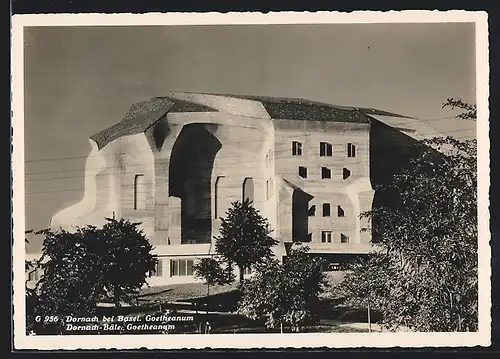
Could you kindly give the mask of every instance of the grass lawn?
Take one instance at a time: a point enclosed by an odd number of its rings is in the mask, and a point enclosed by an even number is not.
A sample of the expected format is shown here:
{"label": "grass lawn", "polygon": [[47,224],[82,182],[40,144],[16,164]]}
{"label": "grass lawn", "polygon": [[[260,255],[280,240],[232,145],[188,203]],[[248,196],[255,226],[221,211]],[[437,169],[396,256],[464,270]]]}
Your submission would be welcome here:
{"label": "grass lawn", "polygon": [[[163,286],[144,288],[141,292],[138,297],[142,301],[182,301],[202,298],[207,296],[207,286],[202,283],[185,283],[181,284],[175,284]],[[237,288],[237,283],[232,285],[216,286],[210,286],[210,296],[216,295],[233,291]]]}
{"label": "grass lawn", "polygon": [[[187,283],[162,286],[149,287],[142,289],[138,297],[142,301],[182,301],[202,298],[207,296],[207,286],[199,282],[194,283]],[[213,296],[237,290],[238,282],[233,283],[235,284],[220,286],[210,286],[210,296]],[[327,283],[331,285],[339,282],[343,278],[344,272],[327,272],[326,275]]]}

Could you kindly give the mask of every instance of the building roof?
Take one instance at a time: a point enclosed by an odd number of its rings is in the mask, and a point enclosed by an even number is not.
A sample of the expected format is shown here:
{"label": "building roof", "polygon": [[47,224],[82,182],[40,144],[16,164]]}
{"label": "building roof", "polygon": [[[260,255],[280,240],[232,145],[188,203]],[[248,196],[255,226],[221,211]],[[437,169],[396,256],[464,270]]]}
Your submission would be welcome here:
{"label": "building roof", "polygon": [[168,96],[154,97],[148,100],[133,104],[120,122],[92,136],[91,139],[95,141],[100,149],[119,137],[140,133],[145,131],[168,113],[191,112],[225,112],[250,117],[263,117],[273,119],[304,120],[357,123],[370,123],[369,115],[388,115],[396,117],[407,118],[407,117],[375,109],[340,106],[298,98],[282,98],[259,96],[179,92],[171,92]]}
{"label": "building roof", "polygon": [[248,99],[261,102],[272,117],[278,119],[321,120],[347,122],[368,122],[366,115],[374,114],[410,118],[408,117],[376,109],[347,106],[342,106],[300,98],[289,98],[277,97],[255,96],[229,95],[222,95],[235,98]]}
{"label": "building roof", "polygon": [[101,149],[107,144],[122,136],[130,135],[143,132],[153,125],[169,111],[175,104],[169,100],[163,99],[153,99],[149,101],[145,101],[133,104],[122,120],[118,123],[89,137],[97,143],[99,149]]}

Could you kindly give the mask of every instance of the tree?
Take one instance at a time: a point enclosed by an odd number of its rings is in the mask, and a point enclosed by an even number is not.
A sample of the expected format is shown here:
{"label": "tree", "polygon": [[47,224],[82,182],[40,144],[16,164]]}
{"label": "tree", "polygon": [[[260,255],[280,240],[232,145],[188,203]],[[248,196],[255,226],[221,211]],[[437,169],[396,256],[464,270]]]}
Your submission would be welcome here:
{"label": "tree", "polygon": [[291,250],[289,256],[285,257],[282,264],[274,258],[269,258],[257,265],[255,275],[243,284],[243,296],[238,307],[238,313],[255,320],[266,318],[266,326],[270,328],[280,327],[282,332],[284,327],[288,326],[295,332],[300,332],[304,326],[316,322],[321,309],[319,296],[323,291],[326,284],[323,268],[323,260],[309,256],[308,252],[309,248],[304,246],[295,244]]}
{"label": "tree", "polygon": [[260,215],[259,211],[252,206],[250,200],[244,200],[243,202],[237,201],[233,202],[226,213],[226,218],[221,218],[220,235],[216,238],[216,252],[229,262],[233,262],[238,266],[240,283],[244,281],[244,271],[251,266],[263,260],[272,256],[272,252],[271,247],[278,243],[269,235],[272,231],[268,222],[265,218]]}
{"label": "tree", "polygon": [[421,155],[410,160],[409,165],[396,175],[388,186],[378,189],[389,193],[394,202],[392,206],[374,208],[363,215],[371,219],[373,240],[377,250],[366,259],[354,265],[341,284],[345,296],[351,304],[365,305],[369,302],[382,313],[382,321],[386,327],[394,329],[404,326],[416,331],[473,331],[477,329],[478,292],[477,283],[477,168],[475,140],[462,141],[447,137],[423,141],[418,144],[422,149]]}
{"label": "tree", "polygon": [[442,106],[442,108],[450,107],[452,109],[458,109],[463,110],[455,118],[464,119],[475,120],[477,117],[477,107],[475,104],[471,104],[464,102],[460,99],[448,98],[446,102]]}
{"label": "tree", "polygon": [[[36,312],[43,317],[72,315],[87,316],[94,314],[97,302],[110,297],[118,308],[121,301],[130,299],[146,282],[146,276],[151,275],[154,270],[156,262],[156,256],[151,253],[152,247],[142,231],[136,227],[140,224],[124,220],[107,219],[107,222],[101,229],[91,225],[79,228],[74,232],[63,230],[54,232],[47,229],[43,243],[43,256],[48,260],[42,264],[44,272],[36,288],[37,304]],[[60,327],[53,323],[51,330],[60,330]]]}
{"label": "tree", "polygon": [[155,269],[157,258],[150,252],[153,248],[142,231],[137,228],[140,223],[135,223],[121,219],[120,220],[108,219],[108,223],[105,224],[100,232],[101,235],[98,243],[95,243],[94,249],[97,253],[98,267],[102,273],[102,286],[112,293],[113,300],[116,306],[119,306],[121,301],[128,301],[135,296],[146,282],[146,277],[151,276]]}
{"label": "tree", "polygon": [[[34,331],[36,326],[35,316],[36,316],[35,312],[36,306],[37,308],[36,293],[33,288],[29,288],[26,280],[25,285],[25,293],[26,315],[26,333],[28,334]],[[29,273],[30,271],[38,269],[38,262],[34,261],[25,260],[25,271]],[[25,235],[35,232],[32,230],[25,231]],[[25,238],[25,244],[29,244],[29,239]]]}
{"label": "tree", "polygon": [[228,284],[234,281],[234,275],[231,268],[224,268],[220,262],[216,259],[212,257],[202,258],[192,266],[195,274],[195,278],[202,279],[207,286],[207,298],[210,294],[210,287],[216,285],[221,285]]}

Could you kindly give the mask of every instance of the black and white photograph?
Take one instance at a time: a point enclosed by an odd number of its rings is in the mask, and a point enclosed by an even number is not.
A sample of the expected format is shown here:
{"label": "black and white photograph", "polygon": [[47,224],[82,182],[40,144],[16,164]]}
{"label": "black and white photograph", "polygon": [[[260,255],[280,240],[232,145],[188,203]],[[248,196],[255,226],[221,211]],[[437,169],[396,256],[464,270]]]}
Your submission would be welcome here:
{"label": "black and white photograph", "polygon": [[490,315],[488,44],[487,14],[482,12],[359,12],[294,13],[17,15],[13,16],[12,61],[13,114],[12,127],[14,343],[18,349],[255,348],[488,346],[491,340]]}

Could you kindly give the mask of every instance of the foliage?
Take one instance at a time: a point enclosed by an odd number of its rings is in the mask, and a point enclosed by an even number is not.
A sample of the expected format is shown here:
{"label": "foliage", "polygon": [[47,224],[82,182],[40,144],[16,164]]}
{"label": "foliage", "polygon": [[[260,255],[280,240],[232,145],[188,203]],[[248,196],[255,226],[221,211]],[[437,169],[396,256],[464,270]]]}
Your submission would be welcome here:
{"label": "foliage", "polygon": [[130,300],[131,296],[135,296],[146,282],[146,276],[151,276],[155,268],[156,262],[156,256],[151,254],[152,246],[142,231],[136,227],[141,223],[133,223],[122,219],[120,220],[108,219],[108,223],[104,225],[101,231],[101,239],[96,245],[99,261],[99,267],[102,274],[102,285],[112,294],[114,302],[118,306],[120,302]]}
{"label": "foliage", "polygon": [[460,99],[457,100],[452,98],[448,98],[446,102],[442,105],[442,108],[449,107],[452,109],[459,109],[464,111],[455,116],[460,119],[468,119],[473,120],[477,118],[477,106],[472,104],[466,103],[464,102]]}
{"label": "foliage", "polygon": [[[35,310],[37,306],[37,299],[35,290],[27,286],[27,283],[25,283],[25,293],[26,315],[26,333],[32,333],[35,329],[35,317],[36,315]],[[39,265],[35,260],[31,261],[25,260],[25,272],[30,272],[34,270],[38,269]],[[25,235],[35,232],[32,230],[25,231]],[[29,242],[27,238],[25,238],[25,243],[28,244]]]}
{"label": "foliage", "polygon": [[90,225],[78,229],[74,232],[63,230],[55,232],[46,230],[43,245],[43,256],[48,260],[42,264],[44,272],[37,284],[36,291],[38,304],[36,309],[37,313],[43,317],[52,315],[57,316],[72,315],[89,316],[95,312],[96,304],[100,301],[110,297],[117,307],[121,301],[129,300],[131,296],[137,293],[146,282],[146,276],[151,275],[155,268],[156,258],[151,252],[152,247],[142,231],[136,227],[140,224],[122,220],[108,219],[107,223],[100,229]]}
{"label": "foliage", "polygon": [[202,279],[207,286],[207,295],[209,295],[209,290],[210,286],[218,285],[231,284],[234,280],[234,275],[231,268],[225,267],[224,269],[223,264],[218,260],[212,257],[202,258],[193,265],[193,269],[195,274],[195,278]]}
{"label": "foliage", "polygon": [[408,166],[395,176],[391,184],[379,190],[388,191],[394,202],[392,206],[374,208],[363,215],[372,221],[373,241],[377,249],[368,259],[355,264],[342,282],[340,288],[351,305],[367,306],[368,301],[383,314],[383,324],[392,329],[404,326],[416,331],[477,331],[477,243],[477,177],[476,140],[462,141],[447,137],[423,141],[418,145],[422,147],[421,155],[410,160]]}
{"label": "foliage", "polygon": [[284,327],[289,326],[294,332],[299,332],[307,325],[314,323],[318,317],[321,308],[319,296],[322,292],[326,283],[324,272],[322,271],[323,261],[318,258],[311,257],[308,253],[309,248],[297,244],[292,247],[289,255],[284,260],[283,264],[272,257],[257,265],[255,274],[243,286],[243,297],[238,306],[238,313],[252,319],[266,318],[266,326],[270,328]]}
{"label": "foliage", "polygon": [[244,270],[257,263],[272,256],[272,252],[271,247],[277,243],[270,235],[271,231],[268,221],[260,215],[259,211],[252,206],[250,200],[246,200],[242,202],[238,201],[233,202],[226,213],[226,218],[221,218],[220,235],[216,238],[216,252],[226,260],[229,264],[233,262],[238,266],[240,273],[240,282],[244,281]]}

